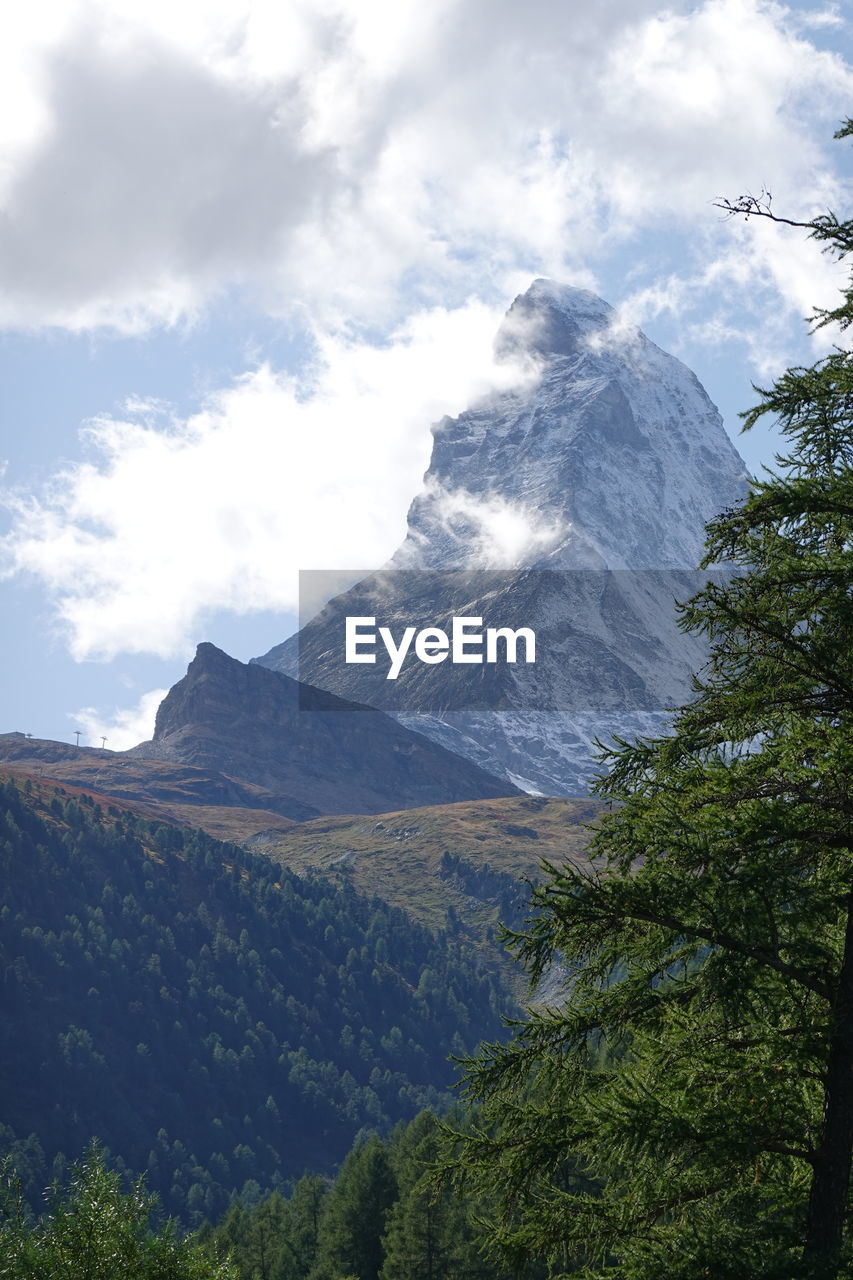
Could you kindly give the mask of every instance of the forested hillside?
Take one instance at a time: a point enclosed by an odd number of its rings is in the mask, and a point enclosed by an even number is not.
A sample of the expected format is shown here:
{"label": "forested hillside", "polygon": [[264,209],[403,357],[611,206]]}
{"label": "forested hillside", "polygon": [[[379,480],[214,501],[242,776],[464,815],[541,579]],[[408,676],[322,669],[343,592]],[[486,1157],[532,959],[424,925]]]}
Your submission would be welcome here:
{"label": "forested hillside", "polygon": [[366,1280],[542,1280],[551,1271],[538,1263],[516,1265],[502,1261],[490,1250],[484,1221],[494,1206],[469,1189],[442,1185],[435,1177],[435,1163],[440,1154],[440,1125],[433,1113],[423,1112],[407,1125],[398,1127],[385,1142],[374,1136],[353,1146],[332,1184],[309,1174],[300,1179],[287,1199],[275,1192],[249,1208],[236,1202],[216,1228],[200,1232],[200,1243],[212,1259],[229,1258],[240,1280],[335,1280],[344,1275]]}
{"label": "forested hillside", "polygon": [[500,1034],[500,1014],[509,1002],[495,975],[451,941],[416,925],[402,912],[324,879],[299,877],[257,855],[199,832],[146,822],[118,805],[100,806],[90,797],[11,780],[0,785],[0,871],[5,885],[0,930],[3,1000],[0,1015],[0,1099],[3,1146],[12,1148],[34,1187],[97,1136],[133,1172],[145,1171],[167,1210],[190,1224],[220,1216],[235,1191],[252,1196],[306,1170],[331,1171],[363,1126],[380,1130],[437,1102],[454,1078],[448,1056]]}

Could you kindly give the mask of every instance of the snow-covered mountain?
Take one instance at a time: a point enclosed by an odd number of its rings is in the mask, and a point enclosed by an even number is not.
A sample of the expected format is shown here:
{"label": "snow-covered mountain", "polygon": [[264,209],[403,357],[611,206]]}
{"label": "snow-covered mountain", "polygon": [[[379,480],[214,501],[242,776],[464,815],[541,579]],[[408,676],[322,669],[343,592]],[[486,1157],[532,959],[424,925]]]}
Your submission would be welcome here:
{"label": "snow-covered mountain", "polygon": [[[594,740],[659,731],[666,722],[666,708],[689,697],[690,674],[703,662],[703,644],[675,627],[673,599],[691,595],[703,549],[705,522],[746,493],[746,470],[704,389],[691,371],[636,330],[620,328],[613,308],[588,292],[539,279],[511,307],[496,339],[497,353],[535,370],[516,390],[486,397],[456,418],[435,425],[433,452],[423,489],[410,506],[407,537],[386,570],[331,601],[301,632],[257,661],[343,695],[386,708],[405,724],[528,790],[563,796],[583,794],[595,769]],[[340,639],[345,615],[375,613],[395,631],[413,621],[410,591],[429,598],[435,616],[463,613],[535,628],[540,641],[537,667],[484,672],[473,699],[459,682],[472,674],[444,668],[429,686],[422,668],[411,664],[391,686],[372,668],[342,665]],[[477,578],[470,570],[512,571]]]}
{"label": "snow-covered mountain", "polygon": [[485,399],[454,419],[445,418],[435,426],[433,452],[423,491],[410,506],[408,538],[392,562],[399,567],[444,568],[547,566],[551,568],[696,568],[702,556],[704,523],[744,495],[745,467],[725,431],[718,412],[692,371],[637,330],[615,329],[616,312],[593,293],[539,279],[513,303],[495,342],[499,354],[536,360],[541,375],[523,389]]}

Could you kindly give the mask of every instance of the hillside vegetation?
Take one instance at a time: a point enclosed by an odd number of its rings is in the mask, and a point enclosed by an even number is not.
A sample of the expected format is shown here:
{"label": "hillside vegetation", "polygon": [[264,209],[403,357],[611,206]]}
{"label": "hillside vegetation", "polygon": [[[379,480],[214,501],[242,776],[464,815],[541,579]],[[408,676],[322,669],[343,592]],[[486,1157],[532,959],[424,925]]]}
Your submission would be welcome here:
{"label": "hillside vegetation", "polygon": [[601,807],[596,800],[571,800],[523,796],[411,809],[380,815],[332,816],[294,825],[285,831],[268,831],[251,842],[283,865],[303,873],[314,871],[340,878],[361,892],[376,893],[432,929],[448,929],[463,941],[491,948],[501,922],[512,923],[529,896],[526,882],[540,878],[543,861],[585,861],[590,825]]}
{"label": "hillside vegetation", "polygon": [[0,871],[4,884],[0,939],[4,992],[0,1029],[0,1118],[3,1140],[34,1187],[97,1136],[131,1171],[144,1171],[168,1211],[191,1223],[222,1213],[234,1191],[251,1196],[305,1171],[330,1171],[363,1127],[379,1129],[440,1103],[454,1076],[448,1058],[500,1033],[500,1016],[512,1003],[496,974],[469,949],[412,922],[405,913],[340,881],[290,872],[261,855],[190,830],[144,820],[118,804],[103,805],[43,783],[0,783]]}

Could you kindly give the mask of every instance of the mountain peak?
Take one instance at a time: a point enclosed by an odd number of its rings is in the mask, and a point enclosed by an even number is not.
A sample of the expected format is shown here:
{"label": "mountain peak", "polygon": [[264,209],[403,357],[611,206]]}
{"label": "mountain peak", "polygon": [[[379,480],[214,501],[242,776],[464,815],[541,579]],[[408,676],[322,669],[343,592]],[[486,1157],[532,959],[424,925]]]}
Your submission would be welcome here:
{"label": "mountain peak", "polygon": [[638,330],[630,334],[613,329],[614,308],[590,291],[540,278],[513,301],[496,338],[498,358],[535,358],[539,375],[519,388],[482,399],[454,419],[445,418],[435,427],[432,458],[423,490],[410,507],[408,538],[391,563],[403,568],[695,568],[703,557],[704,523],[744,496],[746,469],[726,433],[719,414],[693,373]]}
{"label": "mountain peak", "polygon": [[[425,716],[419,687],[408,702],[397,701],[403,722],[527,788],[553,794],[576,795],[596,770],[594,741],[666,732],[666,708],[689,696],[689,674],[705,660],[701,644],[689,649],[672,616],[666,575],[590,574],[586,570],[694,570],[704,554],[704,523],[744,497],[745,467],[726,433],[720,415],[693,373],[643,334],[614,327],[615,310],[590,291],[539,278],[511,304],[496,341],[497,351],[536,365],[536,375],[502,392],[492,393],[435,425],[432,457],[422,490],[410,507],[407,538],[388,567],[428,571],[426,589],[453,614],[445,570],[511,570],[501,591],[492,583],[466,597],[465,614],[512,618],[522,601],[527,622],[551,648],[550,665],[542,663],[530,683],[497,681],[489,688],[496,713],[438,708]],[[345,696],[362,696],[327,663],[342,612],[371,613],[360,588],[337,599],[300,633],[259,660],[277,670],[296,670],[297,650],[310,679]],[[392,627],[412,621],[407,600],[393,613],[384,589],[381,604]],[[563,693],[585,672],[589,689],[569,713]],[[525,569],[584,570],[549,589],[559,575],[525,575]],[[646,663],[653,654],[665,679],[658,683]],[[538,711],[545,689],[555,711]],[[685,599],[696,587],[687,582],[674,593]]]}
{"label": "mountain peak", "polygon": [[547,359],[557,356],[575,356],[581,351],[590,335],[608,329],[615,312],[609,304],[592,292],[544,278],[537,278],[526,292],[517,296],[510,307],[500,328],[495,343],[496,354],[500,359],[513,358],[521,353]]}
{"label": "mountain peak", "polygon": [[607,319],[613,315],[613,307],[603,299],[589,290],[559,282],[548,278],[540,277],[533,281],[527,290],[516,298],[513,306],[521,302],[551,308],[580,319],[588,317]]}
{"label": "mountain peak", "polygon": [[266,792],[265,806],[299,821],[323,813],[370,813],[423,805],[514,794],[515,788],[374,710],[355,704],[255,664],[243,664],[209,642],[200,643],[185,676],[169,692],[158,710],[153,739],[132,749],[133,758],[164,760],[193,766],[250,783]]}
{"label": "mountain peak", "polygon": [[204,666],[224,661],[230,663],[238,661],[232,658],[226,653],[211,642],[203,641],[197,645],[195,656],[190,666],[197,664]]}

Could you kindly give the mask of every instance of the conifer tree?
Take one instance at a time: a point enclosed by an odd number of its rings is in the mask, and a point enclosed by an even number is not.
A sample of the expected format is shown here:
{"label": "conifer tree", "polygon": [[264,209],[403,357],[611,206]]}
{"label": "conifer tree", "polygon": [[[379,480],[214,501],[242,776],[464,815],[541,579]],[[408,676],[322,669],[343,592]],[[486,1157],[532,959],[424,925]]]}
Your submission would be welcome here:
{"label": "conifer tree", "polygon": [[481,1256],[472,1217],[475,1206],[472,1202],[435,1183],[434,1166],[438,1153],[440,1124],[431,1112],[421,1112],[400,1135],[392,1150],[399,1191],[397,1200],[390,1212],[384,1244],[385,1258],[380,1280],[499,1280],[500,1273]]}
{"label": "conifer tree", "polygon": [[171,1220],[155,1230],[150,1223],[157,1204],[156,1197],[147,1192],[142,1178],[124,1192],[119,1174],[107,1168],[102,1150],[93,1143],[80,1163],[73,1167],[67,1189],[54,1188],[48,1213],[33,1221],[13,1176],[4,1176],[0,1201],[0,1277],[4,1280],[59,1280],[60,1276],[84,1280],[236,1280],[236,1272],[229,1263],[217,1259],[195,1243],[182,1238]]}
{"label": "conifer tree", "polygon": [[287,1250],[290,1256],[290,1271],[286,1273],[289,1279],[302,1280],[308,1273],[316,1255],[322,1208],[327,1191],[325,1182],[317,1175],[305,1174],[296,1184],[291,1197],[286,1204],[285,1237],[287,1241]]}
{"label": "conifer tree", "polygon": [[[515,942],[534,982],[556,961],[569,973],[562,1006],[533,1012],[508,1046],[493,1044],[467,1064],[467,1091],[484,1106],[483,1124],[459,1141],[457,1170],[503,1201],[492,1242],[500,1257],[545,1256],[574,1276],[628,1280],[762,1280],[853,1275],[849,1222],[853,1102],[853,354],[841,346],[812,367],[788,369],[745,416],[747,428],[768,413],[779,423],[787,448],[742,505],[709,525],[706,564],[734,564],[737,574],[712,580],[683,610],[683,626],[708,636],[711,660],[696,681],[695,699],[676,715],[673,736],[617,748],[599,790],[611,807],[591,839],[591,862],[551,869],[536,896],[538,912]],[[842,260],[853,250],[853,223],[828,214],[806,225]],[[836,308],[815,314],[815,324],[853,325],[853,280]],[[773,218],[769,204],[748,198],[726,207]]]}
{"label": "conifer tree", "polygon": [[388,1213],[397,1196],[397,1186],[384,1143],[374,1136],[352,1150],[344,1162],[337,1179],[326,1200],[320,1220],[316,1262],[310,1273],[310,1280],[340,1280],[351,1277],[361,1280],[377,1280],[383,1264],[383,1241]]}

